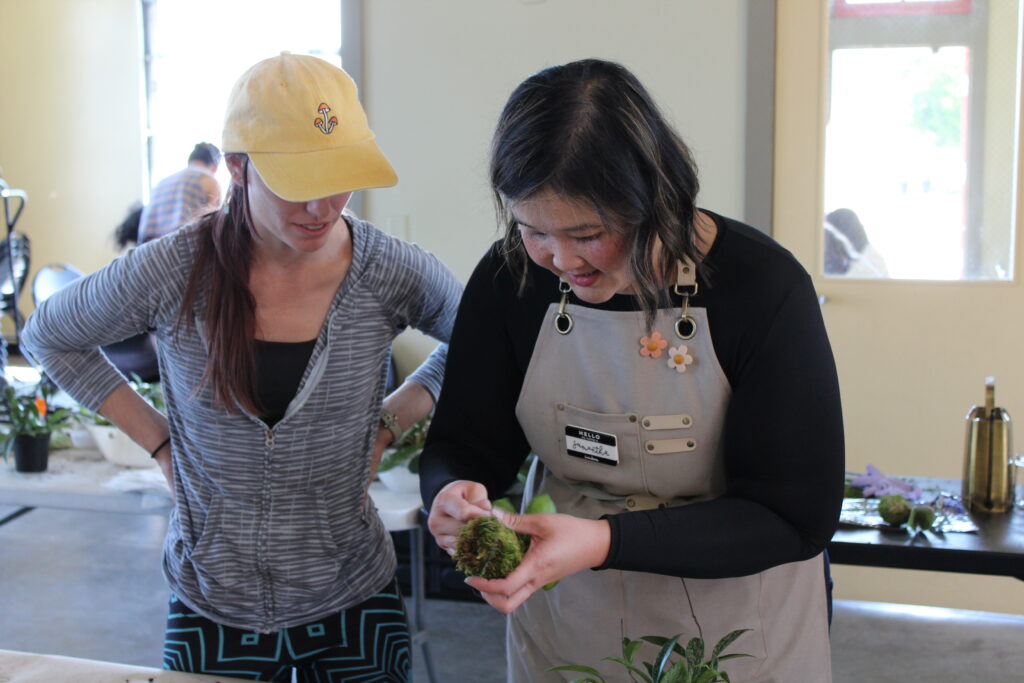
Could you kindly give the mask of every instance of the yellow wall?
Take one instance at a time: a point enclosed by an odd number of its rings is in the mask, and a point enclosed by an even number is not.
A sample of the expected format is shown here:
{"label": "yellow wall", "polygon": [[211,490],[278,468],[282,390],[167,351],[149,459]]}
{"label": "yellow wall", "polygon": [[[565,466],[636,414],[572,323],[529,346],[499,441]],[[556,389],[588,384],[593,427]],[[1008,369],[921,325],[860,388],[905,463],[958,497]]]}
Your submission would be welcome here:
{"label": "yellow wall", "polygon": [[[957,478],[961,477],[964,437],[964,417],[972,403],[981,402],[983,376],[995,373],[1000,382],[996,401],[1019,418],[1024,395],[1019,348],[1024,329],[1021,316],[1001,314],[1024,307],[1024,292],[1019,274],[1013,283],[930,283],[907,281],[859,281],[842,278],[814,278],[818,293],[830,299],[822,309],[838,364],[843,400],[848,470],[862,472],[868,462],[888,473]],[[819,268],[821,250],[822,182],[827,3],[804,0],[778,0],[775,236],[813,271]],[[1014,578],[855,567],[836,565],[836,597],[1024,614],[1024,586]]]}
{"label": "yellow wall", "polygon": [[[90,272],[110,261],[116,254],[111,235],[132,202],[141,199],[143,184],[143,154],[141,112],[142,93],[140,20],[137,0],[0,0],[0,167],[9,186],[27,191],[29,201],[16,228],[31,238],[32,273],[42,264],[64,261]],[[24,314],[33,309],[28,291],[20,299]]]}

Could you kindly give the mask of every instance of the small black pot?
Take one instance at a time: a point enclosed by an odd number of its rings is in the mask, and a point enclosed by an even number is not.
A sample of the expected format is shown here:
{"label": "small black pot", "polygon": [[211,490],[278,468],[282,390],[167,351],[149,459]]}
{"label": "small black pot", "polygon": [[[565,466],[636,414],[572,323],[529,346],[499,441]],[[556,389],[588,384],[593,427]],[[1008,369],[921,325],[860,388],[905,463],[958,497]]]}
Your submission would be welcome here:
{"label": "small black pot", "polygon": [[36,435],[25,434],[16,435],[14,441],[13,448],[15,460],[15,469],[19,472],[42,472],[47,469],[50,440],[50,432]]}

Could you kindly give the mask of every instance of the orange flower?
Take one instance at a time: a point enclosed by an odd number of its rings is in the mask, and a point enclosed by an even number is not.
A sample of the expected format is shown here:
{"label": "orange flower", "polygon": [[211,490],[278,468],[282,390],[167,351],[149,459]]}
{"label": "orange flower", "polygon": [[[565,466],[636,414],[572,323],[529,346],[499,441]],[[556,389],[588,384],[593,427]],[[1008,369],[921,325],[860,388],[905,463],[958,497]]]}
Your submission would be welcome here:
{"label": "orange flower", "polygon": [[47,413],[47,407],[45,399],[40,397],[34,398],[35,405],[40,417],[45,418]]}
{"label": "orange flower", "polygon": [[659,358],[662,354],[662,350],[667,347],[667,341],[656,331],[649,337],[645,336],[641,337],[640,344],[640,354],[645,357]]}

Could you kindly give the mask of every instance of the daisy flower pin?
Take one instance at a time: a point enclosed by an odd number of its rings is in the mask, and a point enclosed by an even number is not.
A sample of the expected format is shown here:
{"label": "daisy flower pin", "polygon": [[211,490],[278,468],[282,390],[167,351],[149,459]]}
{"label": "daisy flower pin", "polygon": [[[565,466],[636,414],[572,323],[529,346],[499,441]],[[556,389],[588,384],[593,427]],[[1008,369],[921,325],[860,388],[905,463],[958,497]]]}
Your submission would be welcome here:
{"label": "daisy flower pin", "polygon": [[667,365],[681,373],[686,371],[688,365],[692,364],[695,359],[689,354],[687,345],[679,345],[681,346],[668,348],[668,358]]}

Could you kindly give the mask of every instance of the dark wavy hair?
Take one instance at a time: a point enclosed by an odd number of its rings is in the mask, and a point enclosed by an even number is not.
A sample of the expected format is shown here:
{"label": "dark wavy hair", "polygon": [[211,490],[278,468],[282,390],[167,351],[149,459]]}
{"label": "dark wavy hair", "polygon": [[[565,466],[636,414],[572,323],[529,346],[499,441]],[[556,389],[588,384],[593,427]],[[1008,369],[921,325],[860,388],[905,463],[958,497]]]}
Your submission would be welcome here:
{"label": "dark wavy hair", "polygon": [[[527,255],[510,207],[545,190],[591,204],[610,229],[622,232],[630,251],[629,266],[636,285],[638,299],[650,326],[664,297],[665,282],[675,282],[675,263],[684,257],[699,261],[695,238],[696,198],[699,188],[696,166],[689,149],[661,114],[649,93],[632,73],[617,63],[595,59],[587,59],[545,69],[529,77],[513,91],[500,116],[491,146],[490,177],[500,222],[505,230],[505,260],[525,287]],[[661,241],[661,253],[654,259],[655,238]]]}
{"label": "dark wavy hair", "polygon": [[193,229],[197,232],[198,247],[178,314],[175,331],[193,331],[195,307],[202,301],[206,304],[203,319],[208,340],[208,354],[200,388],[208,383],[212,383],[216,405],[233,413],[238,406],[259,415],[260,409],[255,382],[255,354],[256,304],[248,285],[255,235],[246,186],[249,164],[247,155],[237,155],[244,158],[242,169],[242,184],[231,183],[228,187],[224,210],[210,212],[198,219]]}

